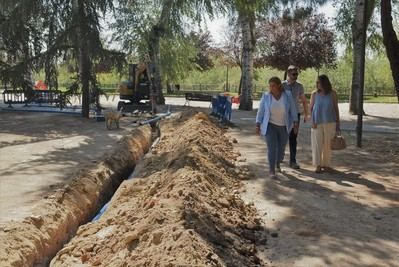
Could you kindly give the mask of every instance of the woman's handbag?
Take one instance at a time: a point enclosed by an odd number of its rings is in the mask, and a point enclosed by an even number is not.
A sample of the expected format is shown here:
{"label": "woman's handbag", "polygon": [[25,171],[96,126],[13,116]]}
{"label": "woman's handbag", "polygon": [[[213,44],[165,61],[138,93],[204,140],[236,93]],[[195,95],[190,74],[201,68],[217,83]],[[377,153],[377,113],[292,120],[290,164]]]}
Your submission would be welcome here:
{"label": "woman's handbag", "polygon": [[346,148],[346,142],[340,131],[336,133],[334,137],[331,141],[331,149],[334,150],[342,150]]}

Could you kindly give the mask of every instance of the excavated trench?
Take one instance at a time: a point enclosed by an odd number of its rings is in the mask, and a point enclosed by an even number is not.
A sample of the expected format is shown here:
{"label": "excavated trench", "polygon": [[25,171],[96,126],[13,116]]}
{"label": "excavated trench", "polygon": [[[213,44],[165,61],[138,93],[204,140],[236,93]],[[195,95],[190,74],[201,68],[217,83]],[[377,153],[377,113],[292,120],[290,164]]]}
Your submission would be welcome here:
{"label": "excavated trench", "polygon": [[[25,222],[0,229],[0,251],[5,251],[6,255],[0,254],[0,266],[48,266],[54,267],[81,266],[98,266],[111,267],[136,266],[267,266],[257,255],[257,246],[266,244],[267,233],[253,204],[245,204],[239,194],[242,179],[249,179],[253,176],[248,169],[240,169],[234,164],[240,154],[233,150],[233,141],[226,137],[222,128],[204,114],[190,111],[183,113],[177,118],[164,121],[161,125],[162,136],[148,154],[154,136],[149,126],[141,127],[119,143],[117,148],[94,167],[79,174],[72,183],[56,193],[41,206],[41,211],[30,217]],[[106,209],[99,209],[110,199]],[[125,180],[130,175],[135,178]],[[91,221],[97,213],[95,220]]]}
{"label": "excavated trench", "polygon": [[154,139],[154,135],[149,125],[137,128],[118,142],[113,150],[106,154],[95,163],[79,171],[67,186],[56,191],[33,208],[32,215],[19,222],[10,222],[0,226],[0,266],[24,267],[29,266],[48,266],[49,262],[63,246],[67,242],[74,236],[78,227],[90,221],[99,210],[112,196],[120,185],[133,171],[137,163],[148,151]]}
{"label": "excavated trench", "polygon": [[249,179],[253,175],[246,169],[237,167],[235,163],[239,154],[233,150],[233,141],[224,135],[224,129],[203,113],[186,112],[178,119],[166,121],[161,125],[162,136],[158,144],[137,165],[134,172],[134,178],[124,181],[110,201],[107,209],[98,220],[79,227],[75,236],[51,261],[50,267],[87,266],[120,267],[125,266],[237,266],[253,267],[266,265],[257,255],[257,246],[266,243],[267,233],[256,210],[253,205],[244,203],[239,194],[241,187],[240,179]]}

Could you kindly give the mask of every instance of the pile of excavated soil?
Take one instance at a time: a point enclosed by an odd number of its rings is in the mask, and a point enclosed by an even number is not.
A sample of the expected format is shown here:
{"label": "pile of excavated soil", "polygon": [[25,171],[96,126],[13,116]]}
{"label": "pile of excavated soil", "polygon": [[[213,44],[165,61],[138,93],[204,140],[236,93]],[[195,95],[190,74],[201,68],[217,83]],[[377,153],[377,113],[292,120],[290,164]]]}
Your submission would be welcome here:
{"label": "pile of excavated soil", "polygon": [[166,123],[161,126],[162,137],[157,145],[142,161],[135,169],[135,178],[123,182],[112,199],[107,210],[98,221],[81,226],[76,235],[53,259],[50,266],[105,266],[109,267],[126,266],[266,266],[257,256],[256,244],[266,242],[266,232],[253,205],[244,203],[239,194],[240,180],[248,178],[251,174],[246,170],[238,170],[235,166],[238,154],[233,151],[232,142],[224,134],[223,130],[218,127],[202,112],[195,115],[184,113],[181,119]]}
{"label": "pile of excavated soil", "polygon": [[119,141],[111,152],[105,155],[97,161],[87,166],[83,166],[76,174],[71,183],[62,188],[56,190],[44,199],[33,209],[32,214],[22,222],[11,221],[0,225],[0,266],[12,266],[16,267],[35,266],[46,266],[50,260],[63,245],[76,231],[78,227],[91,219],[102,205],[111,197],[122,181],[130,175],[136,164],[148,150],[151,144],[151,127],[141,127]]}

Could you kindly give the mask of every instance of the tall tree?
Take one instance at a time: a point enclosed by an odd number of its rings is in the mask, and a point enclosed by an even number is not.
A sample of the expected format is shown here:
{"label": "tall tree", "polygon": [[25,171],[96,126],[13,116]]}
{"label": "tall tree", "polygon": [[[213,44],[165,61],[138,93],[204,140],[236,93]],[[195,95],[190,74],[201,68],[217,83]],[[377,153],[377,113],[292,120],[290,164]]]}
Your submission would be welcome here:
{"label": "tall tree", "polygon": [[252,92],[253,94],[253,77],[254,55],[256,43],[255,28],[256,16],[256,12],[261,1],[253,1],[250,3],[245,3],[249,1],[237,1],[238,13],[238,20],[241,31],[242,43],[242,60],[241,67],[242,65],[241,84],[242,89],[240,97],[240,103],[239,110],[253,110]]}
{"label": "tall tree", "polygon": [[151,63],[150,74],[153,80],[153,86],[155,86],[157,97],[157,104],[164,104],[165,100],[163,94],[162,86],[161,69],[160,48],[160,44],[161,38],[165,36],[167,28],[170,23],[171,14],[173,6],[173,0],[162,0],[162,6],[161,13],[157,22],[155,25],[153,25],[150,31],[148,39],[148,50],[149,58]]}
{"label": "tall tree", "polygon": [[365,70],[365,63],[366,45],[367,37],[368,15],[368,0],[356,0],[356,14],[354,24],[357,32],[353,32],[354,52],[354,59],[353,66],[352,85],[353,91],[356,95],[357,104],[355,102],[356,112],[358,117],[356,131],[357,129],[357,146],[360,147],[362,146],[362,139],[363,117],[363,98],[364,86],[365,76],[364,78]]}
{"label": "tall tree", "polygon": [[81,86],[82,96],[82,116],[89,117],[90,103],[95,101],[90,97],[98,93],[98,85],[96,80],[96,76],[94,72],[94,62],[102,61],[106,61],[116,66],[120,69],[121,65],[124,61],[123,54],[107,49],[103,46],[103,42],[100,36],[101,26],[100,17],[105,15],[109,11],[113,9],[113,0],[107,0],[95,1],[91,0],[71,0],[62,2],[63,8],[62,13],[64,20],[64,27],[58,36],[65,36],[65,43],[72,47],[72,56],[78,62],[79,76],[78,75]]}
{"label": "tall tree", "polygon": [[381,0],[381,23],[383,36],[383,40],[386,50],[387,56],[389,60],[396,91],[399,103],[399,41],[393,25],[392,10],[392,0]]}
{"label": "tall tree", "polygon": [[[291,5],[291,7],[298,6],[297,1],[289,0],[243,0],[233,0],[233,9],[238,15],[238,21],[240,26],[242,38],[242,74],[241,76],[242,90],[240,98],[240,110],[252,110],[252,102],[253,82],[252,84],[254,61],[254,54],[256,50],[256,36],[255,27],[257,19],[268,15],[272,12],[279,9],[284,6]],[[310,7],[323,4],[328,0],[308,0],[303,2],[303,6],[308,6]]]}
{"label": "tall tree", "polygon": [[[213,18],[215,12],[224,10],[224,0],[184,0],[180,1],[170,0],[154,0],[150,1],[138,0],[122,0],[119,9],[118,7],[119,14],[115,24],[118,31],[115,39],[123,42],[125,48],[130,48],[130,52],[138,53],[141,60],[146,60],[151,66],[150,71],[156,91],[158,103],[164,103],[164,99],[162,91],[162,75],[161,52],[161,40],[165,38],[173,39],[186,38],[185,33],[185,27],[187,23],[197,23],[201,21],[206,14]],[[140,23],[132,28],[128,21],[132,21]],[[135,50],[131,47],[139,47],[140,51]],[[137,39],[132,41],[132,36]]]}
{"label": "tall tree", "polygon": [[76,49],[76,53],[79,64],[79,73],[80,81],[82,85],[82,116],[88,118],[90,109],[90,84],[91,66],[91,62],[89,56],[89,42],[87,34],[89,29],[88,25],[85,23],[88,18],[85,8],[83,0],[72,0],[72,23],[76,25],[76,37],[75,41]]}
{"label": "tall tree", "polygon": [[40,1],[29,1],[25,0],[15,1],[10,1],[6,0],[1,2],[0,17],[0,49],[2,56],[0,63],[0,78],[3,83],[10,85],[15,88],[19,87],[26,88],[30,78],[30,73],[38,69],[38,64],[37,57],[43,47],[43,43],[41,40],[41,33],[43,28],[40,20],[35,17],[43,15]]}
{"label": "tall tree", "polygon": [[82,90],[82,115],[88,118],[90,105],[90,90],[97,85],[93,71],[93,62],[109,59],[115,64],[123,62],[121,53],[104,49],[100,34],[100,16],[112,8],[113,0],[102,0],[98,1],[90,0],[48,0],[36,1],[20,0],[18,1],[3,1],[1,15],[1,38],[5,45],[1,48],[8,56],[7,62],[1,62],[0,72],[2,73],[1,79],[15,86],[21,86],[24,80],[19,73],[26,73],[31,70],[37,70],[44,67],[46,71],[46,80],[52,89],[57,81],[56,76],[56,68],[57,58],[61,56],[71,57],[77,61],[79,66],[79,78]]}
{"label": "tall tree", "polygon": [[[364,70],[361,69],[362,64],[361,63],[364,59],[364,53],[363,48],[367,39],[362,38],[364,31],[368,29],[376,4],[376,0],[356,0],[355,6],[355,10],[352,27],[352,34],[353,56],[353,66],[352,85],[350,99],[350,112],[353,114],[358,114],[359,110],[359,99],[358,99],[361,94],[362,87],[360,82],[362,79],[361,74]],[[364,15],[364,9],[366,6],[366,12]]]}
{"label": "tall tree", "polygon": [[258,55],[254,62],[256,67],[270,66],[282,70],[286,70],[289,65],[294,65],[303,70],[310,68],[319,69],[324,66],[333,66],[337,57],[335,45],[335,35],[332,29],[330,29],[324,15],[317,15],[307,14],[309,15],[297,17],[288,16],[270,21],[263,21],[258,24]]}

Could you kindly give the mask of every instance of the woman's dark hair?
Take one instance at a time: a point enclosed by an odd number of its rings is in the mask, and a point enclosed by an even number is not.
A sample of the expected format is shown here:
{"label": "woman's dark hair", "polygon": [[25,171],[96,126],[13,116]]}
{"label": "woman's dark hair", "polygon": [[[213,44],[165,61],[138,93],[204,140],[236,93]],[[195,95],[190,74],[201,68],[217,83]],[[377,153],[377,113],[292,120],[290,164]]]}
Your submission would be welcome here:
{"label": "woman's dark hair", "polygon": [[281,92],[283,89],[282,83],[281,79],[275,76],[269,79],[269,84],[272,83],[276,84],[279,88]]}
{"label": "woman's dark hair", "polygon": [[269,83],[274,83],[278,85],[281,85],[282,83],[281,79],[275,76],[269,79]]}
{"label": "woman's dark hair", "polygon": [[332,86],[330,81],[328,77],[328,76],[323,74],[323,75],[318,76],[318,81],[319,81],[321,86],[324,90],[325,94],[329,94],[332,90]]}

